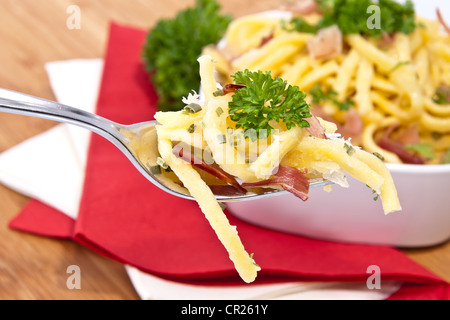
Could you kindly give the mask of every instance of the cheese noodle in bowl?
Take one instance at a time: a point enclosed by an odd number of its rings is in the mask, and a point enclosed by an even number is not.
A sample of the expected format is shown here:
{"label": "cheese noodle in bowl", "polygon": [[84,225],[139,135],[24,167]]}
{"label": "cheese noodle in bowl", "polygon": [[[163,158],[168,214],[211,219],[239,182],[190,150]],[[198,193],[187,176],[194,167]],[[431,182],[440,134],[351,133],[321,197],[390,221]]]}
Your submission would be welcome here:
{"label": "cheese noodle in bowl", "polygon": [[[227,190],[227,195],[241,195],[258,194],[261,188],[280,192],[287,191],[301,201],[308,201],[310,186],[317,179],[338,184],[345,184],[344,171],[371,189],[374,195],[380,199],[385,215],[392,214],[402,210],[392,176],[384,163],[378,156],[352,146],[350,142],[341,138],[336,132],[336,125],[313,116],[305,100],[306,94],[278,77],[274,77],[268,72],[252,72],[248,70],[237,72],[232,76],[236,82],[223,87],[216,81],[215,62],[210,55],[203,55],[198,59],[204,100],[195,92],[182,100],[187,105],[183,110],[172,112],[159,112],[155,113],[158,151],[160,158],[149,157],[147,148],[155,134],[144,135],[138,143],[137,155],[142,163],[146,163],[148,170],[189,193],[195,200],[226,250],[239,275],[247,283],[254,281],[261,268],[255,261],[252,253],[247,252],[238,234],[238,230],[230,224],[216,195],[218,190]],[[257,205],[256,201],[243,201]]]}
{"label": "cheese noodle in bowl", "polygon": [[[210,46],[203,50],[217,61],[216,66],[225,82],[230,81],[225,77],[236,70],[250,69],[269,70],[307,93],[315,115],[336,124],[337,130],[356,145],[385,161],[397,187],[402,211],[385,216],[378,196],[371,189],[347,176],[348,187],[334,186],[329,190],[311,190],[311,198],[306,202],[300,202],[289,194],[246,203],[229,203],[228,207],[233,214],[251,223],[287,232],[328,240],[392,245],[402,247],[417,247],[434,245],[450,239],[450,201],[444,183],[450,179],[450,69],[450,29],[444,20],[450,11],[447,1],[408,2],[400,1],[402,14],[396,18],[393,29],[383,32],[374,30],[350,32],[352,19],[357,22],[356,12],[367,19],[373,12],[349,3],[341,13],[335,6],[336,16],[324,14],[323,1],[311,1],[303,0],[287,6],[284,11],[272,11],[239,18],[231,24],[223,41],[216,46]],[[398,9],[393,1],[379,1],[383,16],[383,10]],[[353,10],[355,14],[342,23],[344,14]],[[349,1],[335,1],[342,6]]]}

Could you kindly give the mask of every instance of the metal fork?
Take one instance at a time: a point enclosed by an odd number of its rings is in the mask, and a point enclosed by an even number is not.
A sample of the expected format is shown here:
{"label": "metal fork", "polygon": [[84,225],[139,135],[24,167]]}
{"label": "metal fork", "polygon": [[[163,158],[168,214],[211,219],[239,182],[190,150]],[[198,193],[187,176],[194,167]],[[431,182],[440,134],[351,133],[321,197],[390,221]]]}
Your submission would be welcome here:
{"label": "metal fork", "polygon": [[[119,149],[145,178],[161,189],[175,196],[187,199],[194,200],[188,191],[163,174],[153,174],[151,168],[156,165],[159,155],[157,149],[156,121],[150,121],[128,125],[120,124],[86,111],[52,101],[9,90],[0,88],[0,111],[22,115],[42,118],[74,125],[87,129],[101,136],[109,141]],[[248,194],[236,194],[230,195],[225,193],[215,192],[216,200],[224,202],[250,200],[287,193],[283,190],[261,188]],[[145,164],[141,159],[136,147],[144,136],[146,137],[147,144]],[[330,182],[319,180],[311,182],[310,187],[326,186]]]}

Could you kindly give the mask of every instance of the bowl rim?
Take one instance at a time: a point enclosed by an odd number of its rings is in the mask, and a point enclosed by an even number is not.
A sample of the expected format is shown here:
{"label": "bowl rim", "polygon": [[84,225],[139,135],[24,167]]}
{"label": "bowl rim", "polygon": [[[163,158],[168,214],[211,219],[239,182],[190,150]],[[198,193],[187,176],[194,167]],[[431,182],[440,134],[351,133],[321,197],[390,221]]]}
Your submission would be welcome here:
{"label": "bowl rim", "polygon": [[438,174],[446,173],[450,173],[450,164],[408,164],[386,163],[386,167],[393,173],[399,173],[422,174],[433,174],[440,173]]}

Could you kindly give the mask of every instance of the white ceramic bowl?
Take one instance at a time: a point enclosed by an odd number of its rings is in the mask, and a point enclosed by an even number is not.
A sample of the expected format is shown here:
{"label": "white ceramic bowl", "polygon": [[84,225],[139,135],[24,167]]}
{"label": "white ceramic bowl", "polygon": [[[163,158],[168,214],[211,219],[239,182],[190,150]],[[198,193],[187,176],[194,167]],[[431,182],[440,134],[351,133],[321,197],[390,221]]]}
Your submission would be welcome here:
{"label": "white ceramic bowl", "polygon": [[321,188],[311,189],[310,198],[305,202],[288,193],[264,199],[226,204],[231,213],[243,220],[263,227],[324,240],[357,243],[379,244],[400,247],[422,247],[435,245],[450,239],[450,194],[449,190],[450,176],[450,165],[433,165],[429,166],[388,164],[397,188],[399,197],[402,207],[402,211],[385,215],[380,200],[374,202],[372,191],[363,183],[348,177],[350,188],[345,188],[334,185],[331,192],[326,192]]}
{"label": "white ceramic bowl", "polygon": [[[359,243],[378,244],[402,247],[422,247],[435,245],[450,239],[450,165],[434,165],[428,166],[387,164],[390,170],[396,185],[403,211],[385,216],[380,201],[374,201],[370,189],[360,182],[348,177],[350,188],[334,186],[332,192],[326,192],[321,189],[311,189],[309,201],[304,202],[288,193],[278,196],[265,199],[245,202],[230,203],[226,204],[231,213],[243,220],[261,226],[285,232],[326,240]],[[436,19],[436,8],[440,7],[442,13],[450,13],[450,2],[443,0],[432,0],[424,1],[414,0],[417,15],[432,19]]]}

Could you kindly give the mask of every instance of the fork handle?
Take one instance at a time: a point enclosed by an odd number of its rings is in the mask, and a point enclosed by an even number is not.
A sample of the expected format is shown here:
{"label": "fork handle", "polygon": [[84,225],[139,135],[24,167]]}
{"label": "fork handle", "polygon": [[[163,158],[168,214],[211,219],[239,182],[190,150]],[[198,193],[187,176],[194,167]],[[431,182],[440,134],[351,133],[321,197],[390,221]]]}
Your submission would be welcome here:
{"label": "fork handle", "polygon": [[89,112],[52,101],[13,91],[0,88],[0,111],[10,113],[35,117],[76,125],[85,128],[102,136],[109,140],[113,137],[123,143],[125,138],[120,132],[121,125]]}

